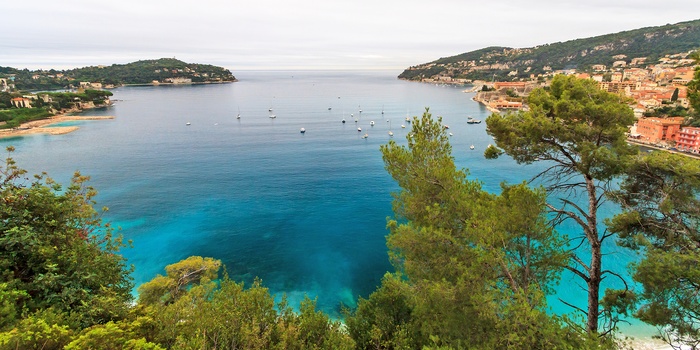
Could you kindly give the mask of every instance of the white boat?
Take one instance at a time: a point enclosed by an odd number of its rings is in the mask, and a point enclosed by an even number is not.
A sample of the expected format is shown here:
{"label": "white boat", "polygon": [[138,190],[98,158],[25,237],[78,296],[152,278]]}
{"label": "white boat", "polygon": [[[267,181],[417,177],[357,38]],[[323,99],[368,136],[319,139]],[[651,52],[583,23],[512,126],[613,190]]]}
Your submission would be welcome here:
{"label": "white boat", "polygon": [[300,130],[300,133],[304,134],[306,130],[304,130],[306,129],[302,127]]}
{"label": "white boat", "polygon": [[366,133],[361,137],[364,139],[368,138],[368,134]]}
{"label": "white boat", "polygon": [[452,134],[450,131],[449,136],[453,136],[453,132]]}
{"label": "white boat", "polygon": [[389,131],[388,134],[390,137],[393,137],[394,133],[391,131]]}
{"label": "white boat", "polygon": [[474,150],[475,149],[474,145],[471,145],[470,148],[470,150]]}
{"label": "white boat", "polygon": [[277,115],[273,114],[269,116],[269,118],[274,119],[277,117],[275,116]]}
{"label": "white boat", "polygon": [[406,126],[402,124],[401,127],[401,128],[405,128]]}
{"label": "white boat", "polygon": [[375,122],[374,121],[370,121],[370,126],[374,126],[375,124]]}
{"label": "white boat", "polygon": [[271,107],[267,110],[270,112],[274,111],[273,110],[273,108]]}
{"label": "white boat", "polygon": [[359,126],[357,129],[358,132],[361,132],[362,130]]}
{"label": "white boat", "polygon": [[192,124],[190,122],[186,122],[186,125],[189,126]]}
{"label": "white boat", "polygon": [[444,128],[445,129],[449,129],[449,125],[446,125],[445,123]]}

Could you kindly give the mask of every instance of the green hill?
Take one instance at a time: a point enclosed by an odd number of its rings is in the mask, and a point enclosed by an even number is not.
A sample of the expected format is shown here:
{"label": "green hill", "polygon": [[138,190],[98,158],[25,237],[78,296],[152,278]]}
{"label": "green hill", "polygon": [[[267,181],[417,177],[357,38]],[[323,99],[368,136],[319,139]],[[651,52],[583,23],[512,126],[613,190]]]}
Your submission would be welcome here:
{"label": "green hill", "polygon": [[79,86],[79,82],[101,83],[106,85],[149,84],[155,81],[164,82],[168,79],[177,78],[190,79],[192,83],[224,82],[232,82],[237,80],[229,70],[221,67],[205,64],[188,63],[172,58],[163,58],[154,60],[143,60],[125,64],[114,64],[110,66],[93,66],[62,71],[54,70],[45,70],[31,71],[26,69],[20,70],[8,67],[0,67],[0,76],[13,76],[15,86],[22,90],[48,90],[65,88],[71,86]]}
{"label": "green hill", "polygon": [[[690,51],[700,48],[700,20],[691,21],[655,27],[650,27],[594,37],[542,45],[530,48],[490,47],[440,59],[408,68],[398,76],[402,79],[415,80],[441,75],[455,78],[478,79],[490,79],[510,80],[545,73],[550,69],[555,70],[574,68],[586,71],[593,65],[600,64],[610,67],[623,54],[628,64],[632,58],[647,57],[646,62],[656,62],[657,59],[666,55]],[[511,73],[510,79],[506,78]]]}

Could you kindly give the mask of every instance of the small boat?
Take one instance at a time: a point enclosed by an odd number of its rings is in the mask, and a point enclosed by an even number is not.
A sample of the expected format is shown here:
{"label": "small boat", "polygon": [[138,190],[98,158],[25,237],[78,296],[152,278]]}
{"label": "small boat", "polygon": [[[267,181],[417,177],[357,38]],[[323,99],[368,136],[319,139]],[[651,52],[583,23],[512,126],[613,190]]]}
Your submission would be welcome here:
{"label": "small boat", "polygon": [[368,138],[368,134],[366,133],[361,137],[364,139]]}
{"label": "small boat", "polygon": [[269,118],[274,119],[277,117],[275,116],[277,115],[273,114],[269,116]]}
{"label": "small boat", "polygon": [[342,123],[345,124],[346,122],[346,120],[344,119],[342,119]]}
{"label": "small boat", "polygon": [[306,129],[302,127],[300,130],[300,133],[304,134],[306,130],[304,130]]}
{"label": "small boat", "polygon": [[410,124],[411,123],[411,119],[408,117],[405,118],[406,123]]}
{"label": "small boat", "polygon": [[389,131],[388,134],[390,137],[393,137],[394,133],[391,131]]}
{"label": "small boat", "polygon": [[356,124],[357,122],[358,124],[358,119],[357,118],[354,120]]}
{"label": "small boat", "polygon": [[453,136],[453,132],[452,134],[450,131],[449,136]]}
{"label": "small boat", "polygon": [[332,111],[332,107],[328,107],[329,112],[331,109]]}
{"label": "small boat", "polygon": [[236,118],[237,119],[241,119],[241,117],[239,113]]}
{"label": "small boat", "polygon": [[449,129],[449,125],[444,125],[444,127],[443,125],[444,129]]}
{"label": "small boat", "polygon": [[375,122],[374,121],[370,121],[370,126],[374,126],[375,124]]}
{"label": "small boat", "polygon": [[475,149],[474,145],[472,145],[468,148],[470,148],[470,150],[474,150]]}
{"label": "small boat", "polygon": [[273,110],[273,108],[271,107],[267,110],[270,112],[274,111]]}
{"label": "small boat", "polygon": [[361,132],[362,130],[359,126],[357,129],[358,132]]}
{"label": "small boat", "polygon": [[405,128],[406,126],[402,124],[401,127],[401,128]]}
{"label": "small boat", "polygon": [[186,122],[186,125],[189,126],[192,124],[190,122]]}

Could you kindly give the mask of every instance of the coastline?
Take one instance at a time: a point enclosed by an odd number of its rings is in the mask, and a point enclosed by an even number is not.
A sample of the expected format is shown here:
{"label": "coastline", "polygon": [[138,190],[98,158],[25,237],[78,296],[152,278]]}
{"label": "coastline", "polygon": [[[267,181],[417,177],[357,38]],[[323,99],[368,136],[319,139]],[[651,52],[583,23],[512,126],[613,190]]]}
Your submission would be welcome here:
{"label": "coastline", "polygon": [[103,120],[114,119],[114,116],[76,116],[58,115],[50,118],[32,121],[21,124],[19,128],[0,130],[0,139],[5,138],[13,137],[36,134],[42,134],[57,135],[66,134],[78,130],[79,126],[49,127],[53,124],[67,121],[86,120]]}

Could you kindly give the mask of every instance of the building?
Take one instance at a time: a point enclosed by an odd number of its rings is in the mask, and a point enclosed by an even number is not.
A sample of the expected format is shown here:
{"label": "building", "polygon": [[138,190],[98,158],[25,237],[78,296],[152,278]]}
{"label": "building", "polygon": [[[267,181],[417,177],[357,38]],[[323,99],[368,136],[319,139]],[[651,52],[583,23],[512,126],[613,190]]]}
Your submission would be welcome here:
{"label": "building", "polygon": [[640,140],[656,144],[657,143],[667,143],[676,140],[682,124],[685,118],[681,117],[659,118],[651,117],[653,118],[643,118],[638,120],[636,126],[636,131]]}
{"label": "building", "polygon": [[11,99],[11,103],[14,107],[19,108],[32,108],[30,99],[23,97],[17,97]]}
{"label": "building", "polygon": [[676,148],[682,151],[686,151],[696,153],[700,153],[700,128],[696,127],[683,127],[679,132],[676,139]]}

